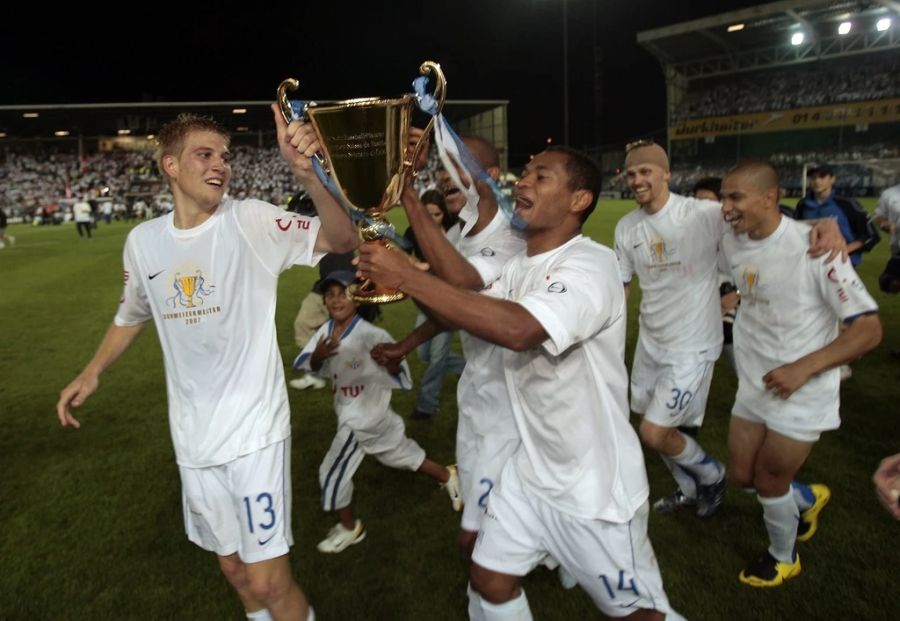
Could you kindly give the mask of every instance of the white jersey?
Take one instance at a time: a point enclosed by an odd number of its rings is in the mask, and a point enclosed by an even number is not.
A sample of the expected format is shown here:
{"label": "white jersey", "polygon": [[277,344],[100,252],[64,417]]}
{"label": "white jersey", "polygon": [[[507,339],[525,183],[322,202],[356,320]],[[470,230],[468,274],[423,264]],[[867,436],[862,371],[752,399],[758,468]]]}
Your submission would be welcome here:
{"label": "white jersey", "polygon": [[[721,242],[724,257],[740,291],[741,303],[734,325],[734,345],[739,383],[738,400],[752,400],[754,396],[767,392],[762,377],[775,368],[792,362],[827,345],[838,336],[838,319],[844,321],[859,315],[877,311],[877,306],[850,264],[837,260],[827,265],[824,257],[813,258],[808,255],[810,225],[782,217],[779,228],[764,240],[754,240],[745,235],[726,235]],[[816,415],[837,414],[839,406],[839,369],[835,368],[813,376],[784,403],[816,410]]]}
{"label": "white jersey", "polygon": [[885,190],[881,195],[875,209],[875,214],[886,218],[895,225],[895,232],[891,235],[890,244],[891,252],[894,256],[900,254],[900,185],[896,185]]}
{"label": "white jersey", "polygon": [[[470,428],[480,435],[497,435],[513,439],[518,436],[506,389],[502,363],[503,348],[476,337],[464,331],[460,332],[466,364],[458,382],[457,393],[459,415],[471,419]],[[461,255],[474,266],[488,289],[499,276],[504,266],[510,258],[524,251],[526,242],[519,232],[512,228],[507,217],[499,209],[489,225],[475,235],[459,238],[457,247]]]}
{"label": "white jersey", "polygon": [[620,523],[628,521],[648,498],[648,485],[639,439],[629,422],[628,381],[624,360],[626,321],[625,299],[613,251],[579,235],[562,246],[535,256],[520,254],[508,263],[489,294],[521,304],[543,326],[549,338],[539,347],[520,353],[503,349],[503,364],[511,403],[522,442],[512,461],[525,487],[561,512],[585,519],[599,519]]}
{"label": "white jersey", "polygon": [[196,468],[223,464],[290,436],[290,415],[274,320],[278,274],[295,264],[315,265],[322,255],[313,251],[320,224],[318,218],[306,218],[257,200],[235,201],[226,198],[208,220],[193,229],[181,230],[174,227],[174,213],[140,224],[129,233],[124,250],[124,289],[114,324],[129,327],[154,318],[165,362],[170,425],[177,461],[182,466]]}
{"label": "white jersey", "polygon": [[723,339],[717,268],[717,248],[725,229],[720,204],[710,201],[683,197],[673,193],[661,210],[651,215],[639,208],[623,217],[615,228],[615,246],[622,282],[629,283],[635,273],[639,277],[642,296],[640,307],[639,338],[654,358],[664,357],[667,352],[708,352],[708,359],[716,359],[721,351]]}
{"label": "white jersey", "polygon": [[[396,376],[392,375],[382,366],[377,364],[370,355],[371,350],[377,343],[394,342],[393,338],[384,330],[375,326],[356,315],[343,333],[335,355],[324,360],[318,373],[331,378],[335,410],[340,424],[346,424],[352,428],[359,428],[362,421],[368,429],[375,418],[389,412],[391,393],[393,388],[412,389],[410,370],[405,360],[401,363],[401,372]],[[294,369],[311,371],[310,363],[312,354],[320,340],[332,335],[335,321],[329,319],[313,336],[294,361]]]}

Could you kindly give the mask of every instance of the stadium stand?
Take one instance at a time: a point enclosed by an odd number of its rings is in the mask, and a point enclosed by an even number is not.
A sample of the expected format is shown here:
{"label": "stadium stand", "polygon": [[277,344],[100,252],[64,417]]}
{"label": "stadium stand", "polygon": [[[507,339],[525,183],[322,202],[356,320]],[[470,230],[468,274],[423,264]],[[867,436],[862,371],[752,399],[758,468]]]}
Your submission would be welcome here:
{"label": "stadium stand", "polygon": [[[686,192],[699,177],[721,174],[741,159],[767,158],[779,167],[788,194],[799,195],[805,188],[805,170],[811,164],[827,162],[837,168],[839,192],[852,196],[872,196],[900,181],[900,86],[900,17],[897,3],[850,0],[783,0],[641,32],[637,41],[659,60],[667,85],[667,127],[653,137],[668,148],[673,167],[672,187]],[[619,147],[602,155],[609,191],[625,193],[625,184],[618,176],[625,151]]]}

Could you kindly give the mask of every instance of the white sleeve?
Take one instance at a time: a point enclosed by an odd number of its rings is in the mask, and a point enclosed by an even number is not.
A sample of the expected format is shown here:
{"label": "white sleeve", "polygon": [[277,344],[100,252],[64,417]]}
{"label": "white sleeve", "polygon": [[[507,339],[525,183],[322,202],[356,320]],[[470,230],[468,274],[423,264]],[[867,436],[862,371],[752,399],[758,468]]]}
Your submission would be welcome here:
{"label": "white sleeve", "polygon": [[621,282],[627,284],[631,282],[634,274],[634,268],[632,259],[625,236],[624,226],[622,226],[622,220],[620,220],[615,229],[615,235],[614,248],[618,262],[618,266]]}
{"label": "white sleeve", "polygon": [[[311,356],[319,341],[327,335],[332,321],[328,320],[320,327],[294,360],[292,366],[295,370],[302,371],[312,371],[310,364],[311,362]],[[323,368],[327,363],[327,359],[323,364]]]}
{"label": "white sleeve", "polygon": [[584,257],[576,257],[554,268],[540,287],[529,292],[518,301],[544,328],[549,338],[541,345],[552,355],[560,355],[570,347],[595,335],[616,319],[624,314],[624,290],[617,278],[615,262],[611,255],[592,254],[587,262]]}
{"label": "white sleeve", "polygon": [[825,264],[825,257],[813,261],[820,288],[820,292],[830,307],[842,322],[849,322],[860,315],[878,312],[877,304],[868,292],[865,286],[850,263],[835,261],[830,264]]}
{"label": "white sleeve", "polygon": [[497,280],[502,272],[504,266],[509,259],[518,254],[525,248],[525,242],[518,232],[510,227],[504,227],[499,233],[495,235],[475,254],[465,257],[468,262],[478,271],[483,283],[487,285]]}
{"label": "white sleeve", "polygon": [[152,310],[144,288],[141,267],[134,241],[134,234],[128,233],[123,253],[123,275],[124,285],[117,312],[114,319],[114,324],[121,327],[138,325],[152,319]]}
{"label": "white sleeve", "polygon": [[235,202],[235,215],[242,232],[256,255],[271,274],[276,276],[293,265],[315,266],[326,253],[318,253],[314,251],[315,244],[321,225],[319,217],[307,217],[291,212],[285,211],[273,205],[257,200]]}

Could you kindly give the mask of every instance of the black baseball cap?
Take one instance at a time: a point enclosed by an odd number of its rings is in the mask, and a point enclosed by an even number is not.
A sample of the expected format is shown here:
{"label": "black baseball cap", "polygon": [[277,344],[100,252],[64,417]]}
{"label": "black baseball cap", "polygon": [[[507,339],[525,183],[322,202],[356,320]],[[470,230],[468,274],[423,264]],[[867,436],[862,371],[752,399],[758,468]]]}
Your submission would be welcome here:
{"label": "black baseball cap", "polygon": [[808,168],[807,172],[807,176],[835,176],[834,170],[832,166],[828,164],[819,164]]}
{"label": "black baseball cap", "polygon": [[313,289],[316,293],[323,294],[329,283],[337,283],[345,287],[346,287],[355,280],[355,272],[347,270],[337,270],[331,272],[326,276],[317,282]]}

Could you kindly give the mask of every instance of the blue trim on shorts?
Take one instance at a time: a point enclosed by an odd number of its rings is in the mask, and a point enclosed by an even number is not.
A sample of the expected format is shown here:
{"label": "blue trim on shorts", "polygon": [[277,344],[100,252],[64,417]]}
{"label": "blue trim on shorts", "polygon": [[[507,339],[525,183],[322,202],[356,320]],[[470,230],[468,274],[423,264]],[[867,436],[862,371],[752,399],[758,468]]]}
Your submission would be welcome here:
{"label": "blue trim on shorts", "polygon": [[330,510],[326,504],[326,492],[330,480],[338,465],[342,460],[346,451],[354,440],[354,437],[351,431],[350,437],[348,437],[337,458],[333,463],[327,475],[322,487],[321,498],[321,502],[324,510]]}

